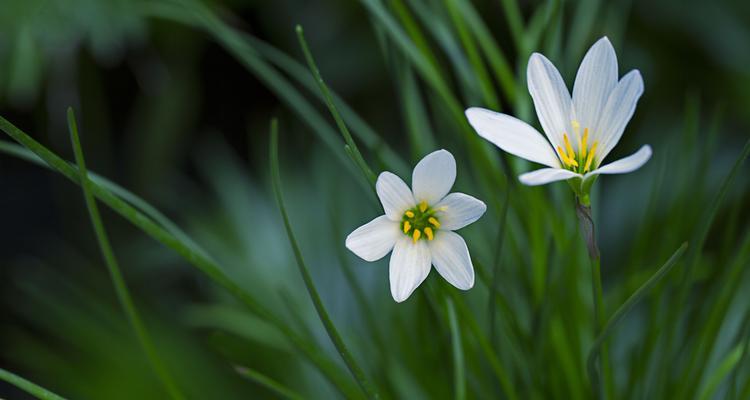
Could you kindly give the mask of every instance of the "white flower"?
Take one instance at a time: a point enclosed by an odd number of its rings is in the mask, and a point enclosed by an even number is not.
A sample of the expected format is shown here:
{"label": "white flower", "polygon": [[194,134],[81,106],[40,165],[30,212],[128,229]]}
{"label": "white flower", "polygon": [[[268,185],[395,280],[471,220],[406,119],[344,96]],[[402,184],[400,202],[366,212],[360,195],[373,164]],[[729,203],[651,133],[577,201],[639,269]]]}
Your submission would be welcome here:
{"label": "white flower", "polygon": [[637,101],[643,92],[643,81],[638,70],[631,71],[618,81],[618,68],[615,52],[609,40],[605,36],[595,43],[586,54],[577,73],[572,98],[558,71],[550,61],[538,52],[530,57],[527,70],[528,87],[534,102],[538,118],[548,140],[544,139],[538,131],[524,122],[511,116],[479,108],[469,108],[466,112],[469,122],[480,135],[505,151],[520,157],[549,167],[522,174],[518,179],[525,185],[539,185],[561,180],[579,179],[578,193],[587,194],[594,177],[600,174],[616,174],[632,172],[647,162],[652,153],[651,146],[645,145],[632,155],[603,166],[601,163],[618,142],[635,109]]}
{"label": "white flower", "polygon": [[457,288],[467,290],[473,287],[475,276],[467,245],[461,236],[453,232],[474,222],[484,214],[486,206],[482,201],[462,193],[449,193],[456,179],[456,164],[453,155],[445,150],[438,150],[424,157],[413,170],[411,191],[402,179],[390,172],[384,172],[379,175],[376,185],[376,191],[384,209],[385,214],[358,228],[346,238],[346,247],[365,261],[377,261],[392,251],[389,269],[391,293],[395,301],[402,302],[424,281],[433,264],[441,276]]}

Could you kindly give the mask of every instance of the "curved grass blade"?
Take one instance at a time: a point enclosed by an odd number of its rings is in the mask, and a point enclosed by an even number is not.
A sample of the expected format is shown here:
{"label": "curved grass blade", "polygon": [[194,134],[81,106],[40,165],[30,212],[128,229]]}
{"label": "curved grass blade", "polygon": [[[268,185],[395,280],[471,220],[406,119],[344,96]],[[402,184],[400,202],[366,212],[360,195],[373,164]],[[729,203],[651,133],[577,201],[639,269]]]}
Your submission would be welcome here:
{"label": "curved grass blade", "polygon": [[456,0],[445,0],[445,5],[449,14],[473,71],[475,79],[479,87],[483,100],[488,107],[494,110],[500,110],[500,100],[496,94],[488,71],[484,64],[477,45],[469,31],[468,22],[464,18],[460,9],[461,7]]}
{"label": "curved grass blade", "polygon": [[66,399],[40,386],[4,369],[0,368],[0,379],[28,393],[41,400],[64,400]]}
{"label": "curved grass blade", "polygon": [[[91,190],[93,195],[117,213],[157,241],[174,251],[220,286],[238,299],[252,312],[273,325],[297,347],[345,397],[356,397],[353,386],[341,375],[338,367],[323,352],[307,339],[298,334],[276,315],[263,306],[249,293],[225,274],[221,266],[211,258],[206,256],[201,250],[191,247],[189,243],[183,242],[138,210],[97,183],[92,181]],[[0,115],[0,129],[46,163],[50,169],[56,171],[80,186],[81,182],[78,169],[52,152],[5,119]],[[28,160],[28,157],[16,151],[9,151],[9,153]]]}
{"label": "curved grass blade", "polygon": [[466,388],[465,365],[460,330],[458,324],[455,308],[451,299],[447,297],[446,304],[448,318],[451,334],[451,340],[453,353],[455,400],[462,400],[466,399]]}
{"label": "curved grass blade", "polygon": [[688,247],[687,242],[684,242],[673,254],[662,267],[630,296],[613,314],[609,319],[594,342],[587,358],[587,367],[590,379],[595,379],[597,373],[595,364],[601,350],[602,345],[607,338],[613,333],[615,327],[627,314],[646,294],[650,289],[663,278],[676,264]]}
{"label": "curved grass blade", "polygon": [[[392,149],[368,123],[361,118],[350,106],[333,91],[331,91],[333,100],[338,106],[343,118],[352,128],[352,132],[364,145],[368,150],[378,155],[391,170],[398,171],[408,170],[408,166],[404,159]],[[304,66],[288,55],[275,47],[249,34],[241,34],[244,39],[255,49],[272,64],[290,76],[316,96],[323,102],[325,102],[323,95],[318,89],[315,81]]]}
{"label": "curved grass blade", "polygon": [[365,161],[351,135],[346,124],[339,113],[334,103],[331,93],[323,79],[306,42],[303,29],[300,25],[296,25],[296,31],[299,42],[308,63],[309,68],[325,100],[326,105],[331,113],[347,145],[351,151],[355,162],[371,185],[375,186],[376,177]]}
{"label": "curved grass blade", "polygon": [[317,290],[297,244],[286,210],[281,189],[281,181],[278,156],[278,128],[277,121],[273,120],[271,124],[271,135],[269,153],[273,189],[286,232],[296,260],[299,270],[317,313],[328,335],[348,368],[365,394],[372,399],[379,398],[377,390],[369,381],[345,345],[318,294]]}
{"label": "curved grass blade", "polygon": [[700,393],[699,400],[708,400],[714,398],[714,395],[719,386],[729,373],[737,367],[744,354],[744,348],[742,343],[733,348],[726,356],[719,365],[717,369],[710,375],[704,389]]}
{"label": "curved grass blade", "polygon": [[[207,259],[211,256],[188,236],[179,226],[158,210],[143,199],[119,185],[100,175],[92,171],[88,171],[89,180],[99,186],[107,190],[116,196],[124,200],[160,225],[180,241],[187,244],[197,251],[203,254]],[[34,153],[26,148],[20,145],[0,140],[0,151],[48,169],[54,169]]]}
{"label": "curved grass blade", "polygon": [[86,204],[102,255],[109,271],[111,280],[120,303],[132,326],[140,343],[143,348],[150,363],[170,396],[174,399],[184,399],[185,397],[179,389],[158,353],[151,339],[135,306],[122,274],[110,243],[94,197],[91,191],[91,183],[88,176],[73,109],[68,107],[67,113],[68,125],[75,157],[79,170],[81,185]]}
{"label": "curved grass blade", "polygon": [[295,392],[278,382],[267,376],[249,368],[240,366],[236,366],[235,369],[239,375],[268,389],[284,399],[291,400],[303,400],[304,398]]}

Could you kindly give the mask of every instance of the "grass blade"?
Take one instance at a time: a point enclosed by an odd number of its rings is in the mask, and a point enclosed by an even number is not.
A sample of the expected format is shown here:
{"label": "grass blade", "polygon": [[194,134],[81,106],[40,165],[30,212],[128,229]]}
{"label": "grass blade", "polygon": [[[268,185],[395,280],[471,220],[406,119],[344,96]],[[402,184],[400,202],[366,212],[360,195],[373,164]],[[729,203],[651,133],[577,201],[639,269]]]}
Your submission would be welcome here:
{"label": "grass blade", "polygon": [[687,248],[687,243],[683,243],[659,270],[632,294],[612,315],[604,326],[601,332],[594,342],[587,358],[587,366],[590,378],[596,377],[596,370],[595,366],[596,360],[599,356],[603,342],[613,333],[615,327],[640,300],[645,296],[647,292],[663,278],[676,264]]}
{"label": "grass blade", "polygon": [[317,313],[329,337],[362,390],[371,399],[379,398],[377,390],[367,379],[364,373],[351,354],[339,334],[318,294],[317,290],[297,244],[286,210],[281,189],[281,181],[278,157],[278,132],[277,123],[274,119],[271,124],[270,157],[273,189],[289,241],[296,259],[299,270]]}
{"label": "grass blade", "polygon": [[41,400],[64,400],[66,399],[54,393],[23,378],[4,369],[0,368],[0,379],[28,393]]}
{"label": "grass blade", "polygon": [[[191,247],[190,243],[182,242],[141,212],[126,202],[95,182],[91,181],[91,191],[93,195],[117,213],[157,241],[174,251],[220,286],[224,288],[239,300],[252,312],[273,325],[297,347],[302,351],[305,355],[344,396],[354,396],[353,388],[341,375],[337,366],[310,341],[294,332],[287,324],[261,304],[249,293],[225,274],[221,266],[199,249]],[[78,169],[52,152],[5,119],[0,116],[0,129],[46,163],[50,169],[58,172],[76,184],[81,184],[80,175]],[[27,157],[12,151],[8,153],[27,159]]]}
{"label": "grass blade", "polygon": [[79,170],[81,184],[86,204],[102,255],[109,271],[110,277],[120,303],[131,324],[142,347],[150,363],[170,396],[174,399],[184,399],[185,397],[178,388],[164,363],[161,359],[151,339],[135,306],[122,274],[110,243],[95,200],[91,188],[91,183],[88,176],[73,109],[69,107],[67,112],[68,124],[75,157]]}
{"label": "grass blade", "polygon": [[259,385],[264,387],[273,392],[283,399],[292,400],[303,400],[304,398],[295,392],[278,382],[259,372],[246,367],[237,366],[235,369],[239,375]]}
{"label": "grass blade", "polygon": [[461,342],[461,337],[460,330],[458,326],[457,318],[455,308],[451,299],[447,297],[446,304],[448,318],[451,334],[451,340],[453,352],[454,374],[455,400],[462,400],[466,399],[466,384],[464,358],[463,350]]}
{"label": "grass blade", "polygon": [[323,79],[306,42],[303,29],[300,25],[297,25],[296,30],[299,42],[309,66],[309,68],[325,100],[326,105],[331,113],[347,145],[350,149],[353,155],[356,164],[369,182],[371,186],[375,186],[376,177],[365,161],[351,135],[344,120],[341,117],[334,103],[331,93],[328,88]]}

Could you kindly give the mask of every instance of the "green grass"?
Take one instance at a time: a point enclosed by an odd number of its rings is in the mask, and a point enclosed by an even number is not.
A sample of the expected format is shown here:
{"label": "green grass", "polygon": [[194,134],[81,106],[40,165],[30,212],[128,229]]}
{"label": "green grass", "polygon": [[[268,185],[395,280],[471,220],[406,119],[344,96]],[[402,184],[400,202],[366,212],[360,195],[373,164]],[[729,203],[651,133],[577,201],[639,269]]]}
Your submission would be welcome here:
{"label": "green grass", "polygon": [[[85,209],[76,190],[75,204],[90,218],[95,235],[77,237],[71,224],[71,238],[42,237],[45,253],[7,262],[11,325],[3,333],[2,361],[36,381],[72,398],[204,398],[208,397],[538,399],[561,398],[743,398],[750,396],[750,274],[750,230],[747,220],[749,142],[736,107],[723,110],[700,102],[698,94],[674,93],[670,104],[664,103],[648,57],[633,51],[625,21],[608,22],[631,2],[567,2],[364,0],[347,5],[365,16],[377,46],[356,49],[381,61],[391,101],[378,117],[349,97],[332,52],[319,44],[315,24],[287,21],[288,47],[238,23],[237,15],[217,4],[192,0],[161,0],[134,4],[131,11],[144,25],[174,28],[215,43],[274,97],[266,101],[280,105],[285,135],[255,129],[268,119],[250,124],[249,147],[271,150],[250,154],[248,163],[216,135],[184,152],[198,172],[197,177],[178,170],[162,171],[167,178],[158,190],[128,188],[87,169],[73,113],[69,117],[74,163],[35,125],[19,127],[0,116],[0,129],[16,142],[0,141],[0,153],[53,171],[55,198],[65,198],[55,179],[62,176],[84,191]],[[515,176],[535,167],[497,150],[475,134],[462,113],[469,105],[501,109],[538,126],[524,78],[530,52],[542,51],[557,64],[570,84],[585,49],[599,36],[612,33],[622,71],[641,66],[647,79],[644,96],[615,154],[627,154],[643,142],[653,145],[654,156],[645,167],[631,174],[601,177],[592,188],[590,209],[582,210],[567,184],[522,187]],[[388,290],[387,261],[364,263],[343,247],[346,234],[380,213],[372,185],[379,171],[394,171],[407,181],[415,161],[439,147],[454,153],[459,168],[455,189],[486,201],[488,214],[462,232],[470,249],[477,276],[475,288],[464,293],[443,282],[434,271],[406,303],[394,303]],[[61,398],[3,369],[1,379],[44,400]],[[96,147],[103,132],[86,129],[87,158],[98,171]],[[179,279],[192,287],[190,294],[167,284]],[[79,368],[70,368],[67,356],[73,351],[80,356]],[[123,152],[135,164],[141,151]],[[149,155],[168,151],[149,146]]]}

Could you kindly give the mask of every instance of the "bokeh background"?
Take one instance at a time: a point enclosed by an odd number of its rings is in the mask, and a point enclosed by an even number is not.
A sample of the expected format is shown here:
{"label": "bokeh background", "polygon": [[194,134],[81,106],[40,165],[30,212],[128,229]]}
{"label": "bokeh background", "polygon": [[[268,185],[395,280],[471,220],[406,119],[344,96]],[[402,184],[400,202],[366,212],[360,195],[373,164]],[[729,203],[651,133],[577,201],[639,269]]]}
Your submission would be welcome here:
{"label": "bokeh background", "polygon": [[[269,119],[280,118],[282,176],[292,224],[326,306],[354,354],[388,398],[452,398],[451,336],[445,333],[441,307],[423,293],[398,306],[390,297],[386,261],[366,265],[343,247],[345,234],[377,215],[378,209],[343,149],[343,143],[310,78],[294,29],[300,23],[325,80],[351,111],[373,130],[357,138],[373,170],[391,169],[406,177],[416,160],[433,149],[447,148],[459,159],[457,188],[485,199],[488,204],[502,204],[509,188],[532,200],[510,203],[506,249],[498,276],[508,309],[499,313],[499,357],[521,394],[542,398],[589,397],[583,356],[592,339],[587,326],[559,338],[534,324],[539,320],[566,324],[566,305],[581,306],[573,321],[587,321],[591,299],[585,253],[577,233],[571,193],[563,183],[549,188],[519,188],[508,181],[494,190],[482,186],[464,139],[429,84],[416,72],[367,3],[347,0],[203,1],[200,6],[243,35],[250,48],[279,74],[321,122],[313,122],[306,108],[282,100],[284,96],[214,33],[176,17],[159,16],[143,2],[124,0],[4,0],[0,6],[0,114],[59,155],[73,161],[65,113],[68,105],[76,109],[88,167],[140,196],[171,218],[226,268],[224,272],[303,335],[314,341],[349,379],[316,316],[296,267],[270,188],[267,148]],[[491,89],[503,110],[536,122],[523,79],[529,51],[542,51],[557,63],[569,84],[585,49],[603,34],[613,39],[622,74],[637,67],[644,77],[645,92],[612,160],[632,153],[645,142],[653,145],[655,157],[638,173],[600,179],[595,199],[606,302],[611,312],[683,242],[691,240],[750,134],[750,4],[746,1],[656,0],[580,1],[521,1],[516,4],[526,26],[539,25],[539,40],[515,38],[505,1],[470,1],[505,57],[517,82],[512,99],[496,80]],[[80,188],[59,175],[4,153],[0,158],[0,365],[70,398],[132,399],[165,397],[118,304],[92,230]],[[282,335],[175,254],[102,205],[104,220],[130,289],[162,356],[190,398],[274,398],[274,392],[239,375],[233,367],[245,365],[279,381],[310,399],[342,396]],[[693,368],[710,371],[723,364],[726,351],[741,340],[748,300],[747,243],[750,196],[748,165],[743,166],[722,201],[703,245],[693,254],[697,267],[680,315],[694,314],[695,320],[679,318],[672,351],[640,346],[643,336],[661,340],[660,316],[676,313],[673,305],[653,297],[626,320],[612,351],[618,397],[660,396],[679,383],[682,370],[654,373],[660,363],[707,340],[699,334],[729,282],[736,282],[710,355],[696,360]],[[405,27],[405,12],[422,36],[462,107],[487,105],[449,10],[461,1],[383,1],[384,9]],[[503,397],[468,328],[464,328],[469,398]],[[490,271],[503,207],[492,207],[485,217],[465,232],[478,267]],[[487,330],[487,284],[462,296],[467,312],[476,314],[481,332]],[[530,167],[481,145],[510,177]],[[519,341],[503,336],[508,313],[519,318]],[[0,398],[23,399],[29,396],[0,382]],[[433,271],[424,290],[439,298],[442,289]],[[680,271],[658,293],[679,293]],[[738,365],[737,388],[747,381],[750,367]],[[572,345],[574,358],[545,354]],[[178,1],[163,1],[168,9],[191,9]],[[395,163],[381,151],[386,146],[402,161]],[[285,70],[278,62],[298,62],[297,69]],[[524,204],[539,216],[525,221]],[[561,308],[539,306],[557,297]],[[714,395],[723,398],[727,389],[723,380]],[[711,378],[700,374],[703,389]],[[565,255],[570,262],[549,261]]]}

